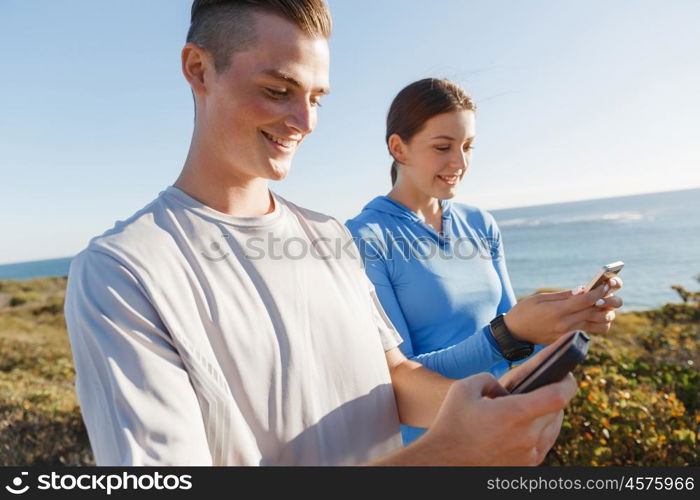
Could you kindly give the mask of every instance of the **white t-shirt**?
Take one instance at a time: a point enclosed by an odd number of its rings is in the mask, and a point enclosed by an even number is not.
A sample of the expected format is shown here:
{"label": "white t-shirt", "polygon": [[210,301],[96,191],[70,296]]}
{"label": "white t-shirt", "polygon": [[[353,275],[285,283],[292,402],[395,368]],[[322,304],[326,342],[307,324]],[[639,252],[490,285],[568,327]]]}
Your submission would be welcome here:
{"label": "white t-shirt", "polygon": [[401,446],[398,414],[384,353],[402,341],[382,309],[347,230],[336,219],[298,207],[274,194],[275,210],[267,215],[249,218],[231,217],[206,206],[171,185],[146,207],[91,242],[71,263],[65,312],[77,372],[76,389],[97,465],[352,465],[382,456]]}

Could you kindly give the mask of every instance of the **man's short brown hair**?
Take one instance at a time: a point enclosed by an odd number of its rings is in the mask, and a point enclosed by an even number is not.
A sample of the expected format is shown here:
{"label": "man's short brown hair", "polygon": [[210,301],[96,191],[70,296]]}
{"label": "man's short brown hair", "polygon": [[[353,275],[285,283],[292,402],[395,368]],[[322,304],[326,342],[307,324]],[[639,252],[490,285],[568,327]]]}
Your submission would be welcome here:
{"label": "man's short brown hair", "polygon": [[332,23],[330,14],[323,0],[194,0],[192,7],[190,28],[186,40],[208,50],[214,58],[216,70],[220,73],[228,68],[233,52],[244,50],[256,41],[253,16],[254,12],[265,12],[275,14],[292,22],[308,35],[315,37],[330,38]]}

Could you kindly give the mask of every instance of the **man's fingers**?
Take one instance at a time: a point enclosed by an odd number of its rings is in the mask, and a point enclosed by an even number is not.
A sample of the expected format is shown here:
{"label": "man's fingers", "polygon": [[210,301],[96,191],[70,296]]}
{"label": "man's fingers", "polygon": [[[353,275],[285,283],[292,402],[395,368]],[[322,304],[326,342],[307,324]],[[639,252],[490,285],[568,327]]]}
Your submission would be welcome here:
{"label": "man's fingers", "polygon": [[464,392],[468,400],[476,400],[485,397],[494,398],[510,394],[492,374],[484,372],[456,382]]}
{"label": "man's fingers", "polygon": [[555,413],[565,408],[576,393],[578,387],[573,376],[569,373],[564,379],[558,382],[544,386],[528,393],[508,396],[510,398],[518,398],[521,402],[520,407],[520,416],[524,419],[534,419],[551,413]]}
{"label": "man's fingers", "polygon": [[538,464],[542,462],[553,445],[559,435],[564,416],[563,410],[557,413],[554,418],[545,420],[543,427],[540,432],[538,441],[536,446],[538,458]]}

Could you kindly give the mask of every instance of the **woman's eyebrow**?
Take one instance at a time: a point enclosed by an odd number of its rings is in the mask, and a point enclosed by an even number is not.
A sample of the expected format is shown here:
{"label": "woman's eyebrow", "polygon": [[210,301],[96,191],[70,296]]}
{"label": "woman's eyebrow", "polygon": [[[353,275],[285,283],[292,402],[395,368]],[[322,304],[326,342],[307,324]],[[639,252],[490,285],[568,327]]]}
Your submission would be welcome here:
{"label": "woman's eyebrow", "polygon": [[[439,139],[443,139],[453,141],[457,140],[456,139],[448,135],[439,135],[431,138],[431,140]],[[466,139],[466,142],[472,142],[475,138],[475,136],[471,136]]]}

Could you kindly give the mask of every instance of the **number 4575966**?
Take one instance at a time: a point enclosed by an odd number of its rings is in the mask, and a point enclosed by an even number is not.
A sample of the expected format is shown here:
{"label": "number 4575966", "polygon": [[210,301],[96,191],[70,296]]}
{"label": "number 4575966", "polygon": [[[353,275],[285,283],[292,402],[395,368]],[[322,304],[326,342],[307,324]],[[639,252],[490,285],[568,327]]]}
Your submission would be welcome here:
{"label": "number 4575966", "polygon": [[692,477],[685,478],[659,477],[639,477],[635,478],[629,478],[624,486],[626,489],[635,490],[685,490],[692,491],[694,488],[694,478]]}

